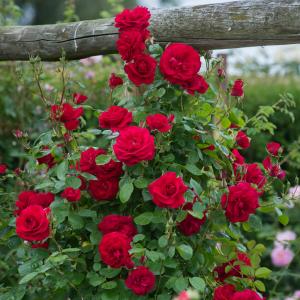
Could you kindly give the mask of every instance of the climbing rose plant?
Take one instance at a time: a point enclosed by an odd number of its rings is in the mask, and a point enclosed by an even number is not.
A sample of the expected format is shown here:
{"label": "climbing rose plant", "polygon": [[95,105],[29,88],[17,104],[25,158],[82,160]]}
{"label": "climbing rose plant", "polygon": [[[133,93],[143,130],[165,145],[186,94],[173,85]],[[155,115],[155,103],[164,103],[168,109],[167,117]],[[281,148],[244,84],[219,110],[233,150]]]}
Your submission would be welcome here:
{"label": "climbing rose plant", "polygon": [[[261,228],[261,214],[281,211],[274,202],[273,181],[284,181],[285,174],[280,165],[283,148],[275,142],[266,145],[266,158],[263,162],[247,163],[243,155],[251,146],[251,128],[247,118],[239,108],[244,92],[242,79],[228,83],[220,60],[212,58],[209,52],[198,53],[192,46],[181,43],[172,43],[163,48],[156,43],[148,28],[151,16],[148,8],[138,7],[132,10],[126,9],[115,18],[115,26],[119,31],[117,48],[124,63],[124,74],[112,74],[108,81],[111,103],[104,112],[87,105],[88,97],[79,93],[64,94],[46,105],[52,130],[41,135],[29,149],[26,168],[18,172],[23,188],[15,202],[15,220],[16,234],[24,241],[20,246],[24,261],[18,261],[21,278],[19,284],[30,289],[34,299],[46,295],[52,299],[157,299],[161,300],[174,299],[255,300],[263,299],[266,292],[262,279],[268,278],[272,271],[260,265],[260,259],[266,248],[251,238],[251,233]],[[98,117],[94,128],[86,129],[84,117],[87,112]],[[286,223],[285,214],[281,212],[279,221]],[[205,61],[206,69],[201,66]]]}

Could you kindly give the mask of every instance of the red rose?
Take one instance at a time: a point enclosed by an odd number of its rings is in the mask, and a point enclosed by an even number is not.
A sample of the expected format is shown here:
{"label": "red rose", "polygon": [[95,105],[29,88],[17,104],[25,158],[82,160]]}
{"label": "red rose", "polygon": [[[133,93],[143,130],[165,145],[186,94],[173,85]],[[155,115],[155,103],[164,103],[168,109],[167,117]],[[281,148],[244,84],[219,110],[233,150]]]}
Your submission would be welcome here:
{"label": "red rose", "polygon": [[128,237],[130,239],[132,239],[137,233],[136,227],[135,226],[133,222],[133,218],[130,216],[110,215],[107,216],[106,215],[98,225],[99,232],[100,231],[101,231],[103,235],[112,232],[118,232],[122,233]]}
{"label": "red rose", "polygon": [[60,196],[66,199],[70,202],[75,202],[79,201],[81,196],[81,192],[80,189],[75,189],[71,187],[66,187]]}
{"label": "red rose", "polygon": [[136,55],[141,54],[143,53],[146,47],[144,38],[143,34],[139,31],[135,30],[129,30],[131,31],[126,31],[121,33],[117,42],[117,49],[122,59],[127,62],[131,61]]}
{"label": "red rose", "polygon": [[146,267],[142,266],[138,266],[138,267],[131,271],[125,281],[126,286],[135,294],[138,295],[145,295],[151,292],[153,289],[155,285],[155,277],[153,273]]}
{"label": "red rose", "polygon": [[245,182],[241,182],[236,185],[228,187],[230,193],[222,195],[221,202],[222,206],[225,211],[225,214],[228,220],[233,223],[240,222],[245,222],[249,220],[249,215],[254,213],[259,206],[258,197],[258,193],[249,183]]}
{"label": "red rose", "polygon": [[249,183],[251,183],[256,184],[259,189],[262,189],[266,183],[267,180],[266,179],[258,165],[259,164],[254,163],[252,164],[245,165],[245,169],[246,171],[244,177],[241,179]]}
{"label": "red rose", "polygon": [[121,162],[117,162],[113,160],[111,160],[106,164],[97,166],[95,170],[95,175],[96,175],[98,179],[108,180],[114,178],[119,178],[123,173],[122,164]]}
{"label": "red rose", "polygon": [[65,124],[64,125],[66,129],[71,131],[77,129],[79,125],[79,118],[83,113],[83,108],[81,107],[77,108],[73,108],[70,104],[66,103],[65,102],[62,106],[56,105],[51,106],[51,117],[56,120],[60,121]]}
{"label": "red rose", "polygon": [[212,144],[202,149],[205,151],[214,151],[215,150],[215,146]]}
{"label": "red rose", "polygon": [[84,190],[88,187],[87,186],[86,180],[83,176],[79,175],[76,177],[79,178],[81,180],[81,184],[79,188],[82,192]]}
{"label": "red rose", "polygon": [[54,201],[55,195],[49,192],[45,193],[38,193],[34,191],[23,191],[18,195],[18,199],[16,202],[16,207],[15,214],[19,215],[21,212],[23,210],[29,206],[32,205],[39,205],[45,208],[49,207],[52,202]]}
{"label": "red rose", "polygon": [[268,157],[270,156],[266,157],[262,163],[266,171],[268,171],[269,175],[272,177],[276,177],[281,180],[285,179],[286,173],[284,170],[282,170],[279,164],[273,164],[270,157]]}
{"label": "red rose", "polygon": [[89,183],[89,191],[93,198],[94,198],[98,201],[104,201],[111,200],[115,198],[118,192],[119,186],[118,179],[114,178],[107,180],[91,180]]}
{"label": "red rose", "polygon": [[156,180],[150,184],[149,183],[148,189],[152,197],[153,202],[158,206],[161,207],[173,208],[177,208],[184,204],[185,200],[184,195],[188,188],[184,183],[181,177],[177,177],[176,172],[167,172]]}
{"label": "red rose", "polygon": [[[204,212],[204,216],[201,219],[193,217],[192,215],[188,213],[185,219],[181,222],[177,224],[177,228],[178,228],[180,232],[186,236],[190,236],[195,234],[199,232],[201,228],[201,226],[205,223],[206,219],[206,215]],[[193,203],[189,203],[191,202],[184,204],[183,210],[192,210],[193,208]]]}
{"label": "red rose", "polygon": [[168,46],[163,53],[160,60],[160,70],[166,80],[170,81],[173,84],[177,84],[181,85],[191,80],[196,76],[200,69],[201,65],[200,56],[197,51],[190,46],[185,44],[179,43],[173,43]]}
{"label": "red rose", "polygon": [[146,121],[148,127],[152,130],[157,130],[160,132],[167,132],[171,130],[172,126],[171,122],[173,122],[167,116],[157,113],[159,114],[155,114],[147,116]]}
{"label": "red rose", "polygon": [[149,55],[145,54],[139,54],[134,57],[134,58],[133,62],[127,63],[124,68],[125,72],[127,73],[128,77],[136,86],[140,86],[142,84],[151,84],[154,80],[156,68],[157,63],[155,59]]}
{"label": "red rose", "polygon": [[[215,274],[216,272],[216,278],[215,276],[216,281],[224,282],[228,277],[242,277],[243,275],[241,272],[241,265],[244,266],[251,266],[251,262],[249,258],[246,253],[239,252],[237,255],[237,259],[229,260],[231,261],[221,264],[223,265],[217,266],[214,270]],[[227,268],[228,266],[232,266],[231,267],[228,271]]]}
{"label": "red rose", "polygon": [[4,164],[0,164],[0,174],[5,174],[6,170],[7,170],[7,166]]}
{"label": "red rose", "polygon": [[275,142],[272,142],[268,143],[266,147],[268,152],[272,155],[274,156],[278,156],[278,155],[282,150],[281,145],[279,143]]}
{"label": "red rose", "polygon": [[16,232],[19,237],[27,241],[41,241],[47,238],[50,234],[49,223],[46,210],[44,210],[41,206],[37,205],[31,205],[21,211],[20,215],[16,218]]}
{"label": "red rose", "polygon": [[120,131],[120,135],[116,138],[116,142],[113,147],[114,152],[118,160],[124,163],[129,166],[132,166],[142,161],[147,160],[153,160],[155,153],[155,149],[154,138],[146,128],[142,128],[135,126],[130,126]]}
{"label": "red rose", "polygon": [[245,289],[247,290],[239,291],[235,292],[232,298],[230,299],[235,300],[262,300],[262,298],[254,291],[249,289]]}
{"label": "red rose", "polygon": [[208,90],[209,86],[208,84],[202,76],[198,75],[197,75],[186,81],[182,84],[181,85],[183,89],[187,90],[188,93],[192,95],[194,95],[196,91],[197,92],[200,94],[204,94]]}
{"label": "red rose", "polygon": [[235,81],[231,91],[231,96],[242,97],[244,95],[243,84],[244,86],[243,80],[239,79]]}
{"label": "red rose", "polygon": [[111,106],[105,111],[100,114],[98,119],[99,121],[99,125],[100,127],[105,129],[109,129],[113,131],[118,131],[128,126],[132,121],[133,117],[132,118],[132,113],[130,112],[125,108],[118,106]]}
{"label": "red rose", "polygon": [[117,76],[113,73],[112,73],[109,79],[109,86],[112,90],[113,89],[120,85],[123,85],[123,79],[121,77]]}
{"label": "red rose", "polygon": [[234,163],[241,165],[245,163],[245,158],[241,155],[237,149],[233,149],[232,152],[234,160]]}
{"label": "red rose", "polygon": [[119,28],[119,31],[123,31],[133,29],[138,30],[142,30],[146,29],[149,25],[149,20],[151,16],[150,12],[147,7],[138,6],[132,10],[126,9],[125,9],[115,17],[115,27]]}
{"label": "red rose", "polygon": [[249,148],[250,144],[250,140],[246,134],[243,131],[239,131],[237,134],[236,138],[236,142],[242,149],[246,149]]}
{"label": "red rose", "polygon": [[88,98],[87,96],[79,93],[74,93],[73,96],[73,100],[75,104],[80,104],[86,102]]}
{"label": "red rose", "polygon": [[[38,164],[46,164],[48,167],[48,169],[52,168],[55,164],[56,163],[55,160],[54,155],[53,157],[52,153],[48,153],[48,154],[42,156],[38,158],[37,157]],[[49,148],[44,146],[43,151],[49,152]]]}
{"label": "red rose", "polygon": [[81,155],[79,163],[79,167],[82,172],[86,172],[92,174],[96,173],[95,172],[96,164],[96,157],[99,155],[106,154],[105,150],[101,149],[102,148],[96,149],[91,147],[81,153]]}
{"label": "red rose", "polygon": [[110,232],[112,233],[105,234],[102,238],[99,244],[98,248],[102,261],[106,264],[113,268],[119,268],[125,266],[129,268],[133,266],[130,256],[129,251],[131,248],[130,244],[130,240],[127,236],[122,233],[116,232]]}
{"label": "red rose", "polygon": [[225,284],[227,285],[217,287],[214,291],[214,295],[213,300],[231,300],[233,295],[234,295],[235,291],[235,287],[234,286],[230,284]]}

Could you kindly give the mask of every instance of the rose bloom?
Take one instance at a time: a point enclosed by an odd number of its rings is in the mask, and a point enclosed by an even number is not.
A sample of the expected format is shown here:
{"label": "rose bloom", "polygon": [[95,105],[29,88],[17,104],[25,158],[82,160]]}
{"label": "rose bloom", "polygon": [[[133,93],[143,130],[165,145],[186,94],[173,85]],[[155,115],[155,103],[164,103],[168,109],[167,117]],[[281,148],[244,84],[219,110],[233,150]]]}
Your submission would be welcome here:
{"label": "rose bloom", "polygon": [[105,150],[100,148],[98,149],[96,149],[91,147],[81,153],[81,155],[79,163],[79,167],[82,172],[86,172],[92,174],[96,173],[95,172],[96,164],[96,157],[103,154],[107,154]]}
{"label": "rose bloom", "polygon": [[150,12],[147,7],[137,6],[137,7],[131,10],[129,9],[125,9],[115,17],[115,26],[117,29],[118,27],[120,32],[133,29],[142,31],[146,29],[149,25],[149,20],[151,16]]}
{"label": "rose bloom", "polygon": [[139,55],[135,55],[133,62],[127,63],[124,68],[125,71],[128,76],[128,77],[136,86],[140,86],[142,84],[151,84],[154,80],[156,68],[157,63],[155,59],[149,55],[145,54],[137,54]]}
{"label": "rose bloom", "polygon": [[89,187],[88,189],[91,195],[95,200],[100,201],[104,201],[113,200],[116,196],[118,192],[119,188],[119,183],[117,178],[111,178],[113,179],[106,180],[100,179],[102,180],[91,180],[89,183]]}
{"label": "rose bloom", "polygon": [[81,196],[81,192],[80,189],[75,189],[71,187],[66,187],[60,196],[66,199],[70,202],[75,202],[79,201]]}
{"label": "rose bloom", "polygon": [[116,232],[110,232],[112,233],[105,234],[102,238],[99,244],[98,248],[102,261],[109,266],[113,268],[119,268],[125,266],[129,268],[133,266],[130,256],[129,251],[131,248],[130,244],[130,240],[127,236],[122,233]]}
{"label": "rose bloom", "polygon": [[259,206],[259,200],[258,202],[259,197],[258,193],[248,182],[242,182],[228,188],[229,193],[223,195],[221,199],[221,203],[224,210],[225,210],[225,214],[228,220],[233,223],[240,222],[244,222],[248,221],[250,214],[253,214]]}
{"label": "rose bloom", "polygon": [[217,287],[214,291],[214,293],[213,300],[231,300],[233,295],[234,295],[235,291],[235,287],[234,286],[230,284],[225,284],[227,285]]}
{"label": "rose bloom", "polygon": [[160,132],[167,132],[171,130],[172,126],[172,121],[174,118],[174,116],[173,115],[168,118],[168,117],[162,114],[156,113],[158,114],[155,114],[147,116],[146,121],[148,127],[152,130],[157,130]]}
{"label": "rose bloom", "polygon": [[184,88],[189,94],[194,95],[196,91],[197,92],[200,94],[205,94],[209,87],[209,85],[202,76],[198,75],[195,76],[189,80],[181,84],[182,88]]}
{"label": "rose bloom", "polygon": [[[37,157],[38,164],[46,164],[48,167],[49,170],[51,168],[56,164],[54,156],[53,157],[52,153],[47,153],[49,154],[46,154],[38,158]],[[42,149],[49,152],[49,148],[47,146]]]}
{"label": "rose bloom", "polygon": [[234,161],[234,163],[241,165],[245,163],[245,158],[241,155],[237,149],[233,149],[232,152],[233,157]]}
{"label": "rose bloom", "polygon": [[109,79],[109,86],[111,89],[115,89],[118,86],[123,85],[123,79],[120,77],[115,75],[115,73],[112,73]]}
{"label": "rose bloom", "polygon": [[98,165],[96,166],[94,174],[96,175],[98,179],[109,180],[109,179],[118,178],[123,174],[122,164],[121,162],[117,162],[111,159],[107,164],[102,165]]}
{"label": "rose bloom", "polygon": [[131,123],[132,123],[133,118],[132,116],[132,112],[130,112],[125,108],[118,106],[110,106],[108,109],[100,114],[98,119],[100,128],[109,129],[113,131],[118,131],[126,127]]}
{"label": "rose bloom", "polygon": [[232,298],[230,299],[235,300],[262,300],[262,298],[254,291],[249,289],[245,289],[247,290],[239,291],[235,292]]}
{"label": "rose bloom", "polygon": [[186,84],[196,76],[200,69],[201,65],[200,56],[196,50],[192,47],[188,45],[181,43],[172,43],[166,48],[161,57],[160,62],[160,70],[165,79],[173,84],[177,84],[181,85]]}
{"label": "rose bloom", "polygon": [[20,193],[19,192],[18,198],[15,204],[16,206],[15,214],[19,215],[21,212],[23,210],[29,206],[32,205],[39,205],[45,208],[49,207],[52,202],[54,201],[55,195],[49,192],[42,193],[38,193],[34,191],[24,191]]}
{"label": "rose bloom", "polygon": [[253,164],[249,164],[245,165],[245,169],[246,171],[244,176],[242,180],[246,181],[246,182],[255,184],[259,189],[262,189],[266,183],[267,181],[267,179],[266,179],[258,165],[259,164],[254,163]]}
{"label": "rose bloom", "polygon": [[131,30],[129,31],[125,31],[120,34],[116,44],[117,44],[117,49],[122,59],[123,60],[127,62],[131,61],[136,55],[141,54],[143,53],[146,47],[144,38],[143,33],[137,30]]}
{"label": "rose bloom", "polygon": [[285,171],[281,169],[280,165],[276,163],[277,164],[273,164],[270,157],[269,156],[265,158],[262,163],[266,171],[268,171],[269,175],[272,177],[276,177],[281,180],[285,179],[286,173]]}
{"label": "rose bloom", "polygon": [[0,175],[2,174],[6,174],[5,173],[7,169],[7,166],[4,164],[0,164]]}
{"label": "rose bloom", "polygon": [[[185,219],[179,223],[177,225],[178,230],[184,235],[186,236],[190,236],[195,234],[199,232],[201,228],[201,226],[205,223],[206,219],[206,214],[204,211],[204,214],[202,218],[201,219],[193,217],[192,215],[188,213]],[[182,209],[185,210],[192,210],[193,208],[193,203],[189,202],[184,205]]]}
{"label": "rose bloom", "polygon": [[242,131],[239,131],[237,134],[236,139],[236,143],[243,149],[245,149],[249,148],[250,144],[250,140],[248,136]]}
{"label": "rose bloom", "polygon": [[148,189],[152,197],[153,202],[160,207],[173,208],[177,208],[184,204],[185,200],[184,195],[188,188],[184,183],[181,177],[177,177],[177,174],[174,172],[166,172],[166,173],[154,181],[150,185],[149,183]]}
{"label": "rose bloom", "polygon": [[[241,272],[241,266],[251,266],[251,262],[249,258],[246,253],[240,252],[238,252],[237,257],[237,259],[234,259],[220,265],[214,268],[215,277],[216,281],[223,282],[228,278],[231,277],[243,277],[243,276]],[[233,266],[229,269],[231,270],[226,270],[228,266]]]}
{"label": "rose bloom", "polygon": [[31,205],[21,211],[20,215],[16,219],[16,232],[19,237],[27,241],[41,241],[47,238],[50,234],[49,223],[47,212],[49,209],[44,210],[42,206],[36,205]]}
{"label": "rose bloom", "polygon": [[128,238],[132,239],[137,233],[137,230],[133,222],[133,218],[131,216],[127,216],[115,215],[111,215],[105,216],[102,220],[98,225],[98,228],[100,232],[102,232],[103,235],[112,232],[119,232],[125,234]]}
{"label": "rose bloom", "polygon": [[271,142],[269,143],[268,143],[266,147],[269,154],[273,155],[274,156],[278,156],[279,152],[283,151],[282,150],[281,145],[279,143],[275,142]]}
{"label": "rose bloom", "polygon": [[126,280],[125,281],[126,286],[135,294],[138,295],[145,295],[151,292],[153,289],[155,285],[155,277],[153,273],[146,267],[142,266],[139,266],[130,272]]}
{"label": "rose bloom", "polygon": [[244,86],[243,80],[239,79],[235,81],[232,88],[231,92],[231,96],[242,97],[244,95],[243,84]]}
{"label": "rose bloom", "polygon": [[294,257],[294,254],[292,250],[287,247],[285,247],[282,245],[278,245],[272,250],[271,255],[271,259],[274,266],[280,267],[284,267],[289,265],[292,261]]}
{"label": "rose bloom", "polygon": [[148,129],[135,126],[130,126],[120,131],[120,135],[116,138],[116,142],[113,147],[114,152],[118,160],[124,163],[128,166],[132,166],[142,161],[152,160],[155,155],[155,150],[154,137],[150,133]]}
{"label": "rose bloom", "polygon": [[79,104],[86,102],[88,98],[87,96],[79,93],[73,93],[73,99],[74,103]]}
{"label": "rose bloom", "polygon": [[80,116],[83,114],[83,108],[81,107],[77,108],[73,108],[69,103],[65,103],[61,106],[57,105],[52,105],[51,108],[51,117],[56,120],[60,121],[65,124],[64,125],[66,129],[71,131],[77,129],[79,125],[79,120]]}

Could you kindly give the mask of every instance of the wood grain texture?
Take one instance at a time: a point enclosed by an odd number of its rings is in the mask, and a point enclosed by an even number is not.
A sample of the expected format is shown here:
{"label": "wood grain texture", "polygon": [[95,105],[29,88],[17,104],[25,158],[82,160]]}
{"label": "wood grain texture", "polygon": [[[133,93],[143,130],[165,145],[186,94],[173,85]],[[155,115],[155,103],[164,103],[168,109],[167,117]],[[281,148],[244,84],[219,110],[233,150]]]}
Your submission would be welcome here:
{"label": "wood grain texture", "polygon": [[[300,43],[300,0],[245,0],[232,2],[171,9],[158,9],[152,10],[151,26],[150,30],[155,38],[160,44],[164,45],[170,42],[185,42],[200,50],[232,48],[252,46],[293,44]],[[0,60],[28,60],[30,55],[39,55],[43,60],[54,61],[60,58],[64,49],[67,59],[78,59],[94,55],[116,53],[115,43],[118,36],[117,31],[113,25],[113,19],[100,19],[95,20],[61,24],[36,26],[24,26],[4,27],[0,28]]]}

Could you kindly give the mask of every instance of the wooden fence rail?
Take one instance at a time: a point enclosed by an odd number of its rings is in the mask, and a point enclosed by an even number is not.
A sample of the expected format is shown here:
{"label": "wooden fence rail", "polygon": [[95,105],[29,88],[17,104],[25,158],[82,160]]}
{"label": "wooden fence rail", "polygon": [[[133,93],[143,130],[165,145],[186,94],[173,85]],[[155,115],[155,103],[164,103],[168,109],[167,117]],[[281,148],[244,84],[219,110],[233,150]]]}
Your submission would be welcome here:
{"label": "wooden fence rail", "polygon": [[[218,4],[202,5],[190,7],[152,10],[151,31],[157,41],[163,45],[172,42],[184,42],[190,44],[198,49],[213,49],[232,48],[265,45],[276,45],[300,43],[300,0],[245,0]],[[39,55],[43,60],[54,61],[60,58],[64,49],[67,59],[78,59],[94,55],[116,53],[117,30],[113,27],[113,19],[99,19],[95,20],[50,25],[32,26],[17,26],[0,28],[0,60],[28,60],[30,55]]]}

